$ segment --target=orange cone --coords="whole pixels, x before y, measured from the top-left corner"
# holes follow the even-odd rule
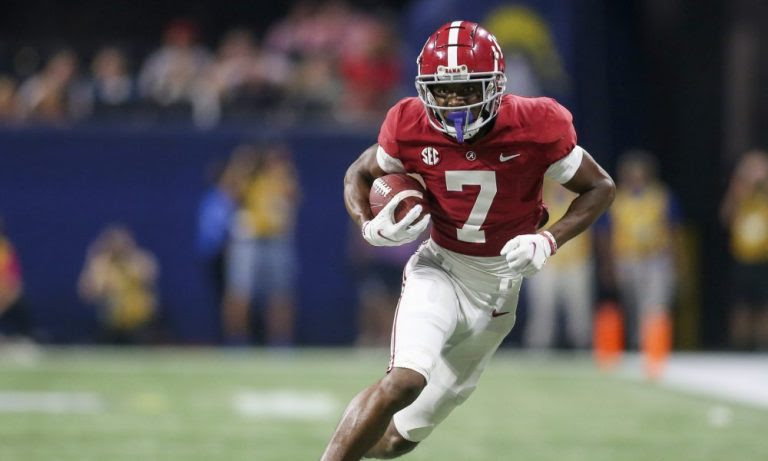
[[[619,363],[624,346],[623,321],[622,314],[617,304],[611,301],[607,301],[600,304],[595,315],[594,321],[593,338],[593,350],[595,359],[599,368],[606,370],[612,369]]]
[[[671,349],[672,343],[672,328],[671,321],[667,313],[662,308],[645,316],[642,327],[642,351],[644,358],[645,370],[648,378],[654,380],[660,376],[663,370]]]

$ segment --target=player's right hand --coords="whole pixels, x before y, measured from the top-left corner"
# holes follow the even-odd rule
[[[363,223],[362,228],[362,234],[365,240],[372,245],[377,246],[398,246],[413,241],[429,226],[430,214],[425,215],[422,219],[415,223],[422,211],[422,205],[415,205],[406,215],[402,220],[396,223],[394,221],[394,212],[400,200],[390,200],[373,219]]]

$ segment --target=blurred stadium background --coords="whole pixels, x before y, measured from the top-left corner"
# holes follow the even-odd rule
[[[677,287],[672,305],[673,351],[659,379],[646,380],[641,355],[632,349],[607,373],[595,366],[588,350],[576,350],[560,337],[554,352],[528,351],[523,334],[532,304],[521,296],[518,325],[481,382],[480,391],[408,459],[675,460],[768,459],[768,443],[762,435],[768,425],[768,356],[756,346],[734,347],[728,333],[732,295],[728,230],[718,214],[738,157],[751,148],[767,148],[768,3],[757,0],[518,0],[447,0],[231,2],[154,2],[151,8],[128,2],[9,0],[0,5],[0,397],[0,460],[240,459],[289,460],[317,458],[347,400],[381,373],[388,357],[381,335],[369,324],[387,324],[366,304],[375,294],[363,272],[369,270],[344,209],[341,186],[346,166],[375,139],[386,109],[401,96],[414,95],[415,58],[426,37],[440,24],[458,18],[481,22],[496,34],[506,54],[511,92],[555,97],[573,112],[580,143],[613,174],[623,151],[640,147],[653,153],[660,177],[679,201]],[[264,335],[270,321],[257,316],[251,337],[239,337],[222,321],[221,248],[205,238],[207,226],[218,219],[200,212],[214,177],[225,178],[245,144],[287,159],[297,193],[287,217],[298,263],[291,293],[296,315],[287,318],[291,332],[273,342]],[[99,271],[86,269],[116,227],[127,231],[138,246],[149,294],[139,309],[106,320],[95,291]],[[594,303],[617,300],[616,290],[597,279]],[[142,320],[143,311],[152,322],[136,336],[121,333]]]

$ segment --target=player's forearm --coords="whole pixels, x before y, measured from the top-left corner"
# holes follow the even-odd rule
[[[376,155],[378,144],[373,144],[363,152],[360,156],[347,170],[344,180],[344,199],[346,208],[350,216],[360,227],[364,222],[372,219],[373,215],[370,209],[369,198],[371,185],[376,178],[384,174],[378,166]]]
[[[374,178],[370,175],[365,173],[356,161],[347,171],[344,180],[344,199],[346,208],[350,216],[358,225],[362,225],[362,223],[373,218],[370,208],[368,199],[370,191],[371,184]]]
[[[580,194],[571,204],[564,216],[547,230],[553,235],[559,247],[563,245],[568,241],[585,230],[596,221],[599,216],[609,207],[613,200],[615,193],[615,185],[608,176],[595,182],[592,188]]]

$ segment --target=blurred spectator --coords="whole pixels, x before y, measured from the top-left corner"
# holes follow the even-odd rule
[[[731,347],[738,349],[768,349],[768,153],[761,150],[753,150],[744,154],[737,164],[721,206],[721,217],[730,232],[730,252],[733,259],[731,274],[731,296],[729,338]]]
[[[149,331],[157,306],[156,280],[158,275],[158,267],[154,256],[137,245],[131,233],[127,228],[112,224],[104,230],[88,249],[85,264],[79,280],[79,294],[84,301],[97,307],[99,318],[102,324],[101,340],[111,343],[140,343],[148,340]]]
[[[397,51],[397,40],[394,30],[387,24],[372,18],[360,18],[353,29],[350,40],[355,46],[346,46],[341,57],[340,67],[343,89],[343,95],[339,113],[344,116],[378,118],[384,114],[391,103],[400,80],[400,61]]]
[[[206,68],[199,83],[199,88],[194,101],[195,119],[199,126],[211,126],[221,119],[223,105],[231,112],[256,112],[268,110],[277,106],[284,90],[282,86],[286,84],[289,73],[287,61],[279,54],[266,52],[259,48],[251,32],[244,29],[235,29],[228,32],[223,39],[215,58]]]
[[[0,339],[4,336],[29,336],[31,333],[28,313],[22,301],[23,284],[20,263],[14,248],[5,232],[2,220],[0,218]]]
[[[627,346],[638,349],[642,344],[644,328],[648,328],[648,323],[660,319],[668,325],[668,316],[676,285],[676,255],[679,245],[676,241],[679,235],[680,212],[676,200],[667,188],[657,177],[655,158],[648,152],[641,150],[632,150],[621,155],[618,161],[617,191],[614,203],[598,224],[598,247],[603,254],[601,261],[610,261],[605,268],[612,268],[612,273],[604,277],[609,285],[615,286],[626,316]]]
[[[288,82],[284,107],[290,116],[317,117],[332,114],[341,99],[341,91],[338,72],[338,60],[341,52],[347,42],[347,32],[353,20],[353,15],[345,2],[332,0],[316,5],[308,1],[297,2],[286,17],[274,23],[267,31],[265,37],[265,48],[282,55],[291,67],[291,77]]]
[[[24,80],[32,76],[40,67],[42,60],[39,50],[33,46],[26,45],[20,47],[14,54],[12,61],[13,74],[20,80]]]
[[[550,348],[557,345],[558,321],[558,313],[562,310],[565,320],[566,341],[568,346],[583,349],[589,346],[591,338],[592,308],[594,303],[593,294],[593,279],[592,240],[588,231],[575,237],[557,251],[557,258],[551,258],[543,270],[528,279],[526,288],[528,300],[527,322],[525,333],[525,342],[528,347],[537,348]],[[563,216],[576,195],[558,184],[551,181],[545,180],[543,191],[543,201],[549,207],[550,222],[555,222]]]
[[[319,55],[304,57],[296,66],[295,75],[290,84],[287,93],[286,107],[291,115],[302,117],[315,118],[333,113],[339,102],[341,92],[334,63],[325,56]]]
[[[520,5],[502,5],[489,13],[485,23],[488,28],[495,31],[495,36],[504,51],[505,65],[508,78],[506,90],[511,93],[526,96],[561,95],[569,86],[569,77],[565,70],[562,57],[557,48],[552,27],[535,9]]]
[[[203,259],[216,296],[217,307],[221,305],[224,293],[226,260],[225,255],[231,229],[237,206],[238,186],[240,182],[239,178],[243,173],[238,163],[233,160],[228,163],[217,163],[211,166],[209,171],[211,178],[209,188],[205,191],[198,208],[197,247],[198,253]]]
[[[71,49],[56,53],[41,72],[32,74],[39,65],[39,52],[33,47],[21,47],[14,56],[14,75],[24,81],[16,91],[14,81],[0,77],[0,121],[9,119],[59,121],[79,119],[89,114],[96,118],[132,117],[138,114],[156,120],[193,121],[197,126],[207,128],[226,120],[260,117],[289,121],[304,118],[334,118],[341,121],[354,122],[379,119],[392,100],[401,79],[401,64],[398,58],[399,43],[391,23],[366,11],[359,11],[343,0],[295,1],[286,17],[273,23],[265,32],[264,45],[260,45],[250,30],[240,28],[227,31],[214,57],[199,41],[197,25],[185,19],[174,20],[166,28],[161,46],[145,58],[137,77],[131,73],[124,52],[115,46],[105,46],[99,49],[91,63],[91,77],[81,82],[77,76],[77,57]]]
[[[315,6],[310,2],[298,2],[284,19],[275,23],[266,33],[265,47],[282,54],[293,68],[293,77],[287,89],[287,108],[291,114],[312,117],[334,115],[342,121],[357,121],[363,119],[380,117],[390,103],[400,79],[400,64],[397,54],[397,37],[389,24],[370,14],[353,10],[344,0],[330,0]]]
[[[0,121],[8,121],[13,120],[16,116],[16,82],[9,76],[0,74]]]
[[[77,73],[78,67],[78,59],[74,51],[66,49],[55,53],[46,64],[43,70],[27,79],[20,87],[17,94],[18,110],[22,118],[49,121],[61,121],[80,118],[87,112],[88,102],[87,89],[78,79]]]
[[[284,346],[292,344],[295,312],[294,287],[297,265],[293,239],[296,211],[300,193],[297,178],[289,152],[283,147],[272,146],[261,150],[252,146],[242,146],[235,153],[236,162],[246,163],[237,169],[250,173],[241,187],[238,210],[227,255],[227,282],[223,314],[223,325],[225,341],[238,346],[250,342],[250,309],[252,302],[263,308],[263,320],[265,327],[264,339],[267,345]]]
[[[362,238],[358,227],[354,226],[351,232],[349,259],[357,285],[358,318],[356,345],[366,347],[387,346],[390,340],[394,311],[399,299],[403,281],[403,267],[424,239],[417,239],[413,242],[395,247],[376,247],[369,244]]]
[[[315,9],[314,2],[307,0],[300,0],[293,3],[287,15],[283,18],[274,22],[267,30],[265,36],[265,46],[274,52],[278,52],[290,57],[301,52],[301,48],[304,44],[304,36],[307,32]]]
[[[305,57],[321,55],[332,58],[336,57],[346,43],[345,39],[348,30],[355,20],[355,16],[345,1],[341,0],[330,0],[316,4],[311,1],[300,1],[295,3],[285,18],[276,22],[267,30],[265,44],[269,49],[277,51],[297,60]]]
[[[143,65],[139,75],[139,88],[143,96],[148,98],[158,104],[171,110],[177,109],[181,112],[187,111],[195,98],[197,80],[210,61],[210,57],[208,51],[197,43],[197,27],[194,23],[184,20],[175,20],[169,24],[165,32],[162,46],[148,57]]]
[[[123,109],[137,99],[137,89],[133,77],[128,73],[127,59],[125,55],[119,48],[108,46],[100,49],[93,59],[91,66],[91,78],[89,88],[91,99],[93,114],[97,116],[111,115]]]

